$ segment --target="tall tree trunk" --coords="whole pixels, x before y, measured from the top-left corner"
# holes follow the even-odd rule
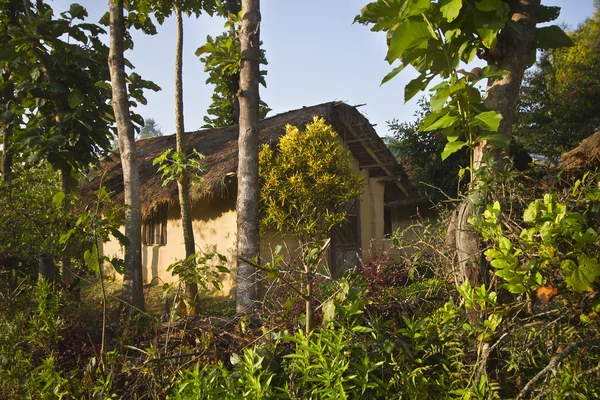
[[[310,334],[314,328],[314,318],[313,295],[313,271],[311,271],[311,267],[307,264],[305,267],[306,280],[305,285],[306,294],[305,305],[305,330],[307,334]],[[305,256],[303,256],[303,260],[307,260]]]
[[[39,48],[42,48],[39,39],[33,39],[36,46],[32,47],[32,52],[39,62],[42,70],[51,84],[59,85],[46,53]],[[64,111],[64,100],[56,93],[50,95],[53,105],[53,109],[55,125],[60,128],[62,124],[62,119]],[[40,260],[40,276],[48,275],[54,280],[55,272],[54,270],[55,266],[53,260],[48,261],[48,257],[42,257]],[[35,17],[31,9],[32,8],[30,0],[23,0],[24,9],[30,24],[34,25],[35,21]],[[65,177],[64,168],[68,169],[68,179],[70,182],[70,174],[71,166],[68,165],[61,170],[61,190],[65,191],[64,186],[66,181]],[[63,204],[63,208],[66,203],[66,198]],[[47,271],[42,274],[42,270]]]
[[[492,64],[510,72],[500,79],[489,80],[484,101],[485,105],[490,109],[500,112],[503,118],[498,132],[510,137],[512,132],[521,83],[531,55],[534,50],[535,29],[540,0],[508,0],[511,10],[511,19],[522,26],[522,31],[517,33],[514,29],[506,27],[499,36],[497,49],[500,56],[488,60],[488,64]],[[487,276],[482,255],[479,236],[469,225],[467,220],[474,213],[478,212],[480,205],[474,203],[466,198],[459,208],[456,226],[456,249],[459,266],[459,284],[467,280],[473,285],[484,283]],[[474,150],[474,169],[481,168],[486,156],[495,158],[498,166],[504,164],[502,149],[493,148],[487,141],[482,141]],[[483,194],[473,196],[478,203],[484,201]]]
[[[240,88],[238,92],[240,106],[239,133],[238,187],[237,202],[237,311],[241,313],[248,313],[252,311],[253,302],[257,299],[257,286],[253,267],[239,258],[243,257],[247,259],[258,258],[259,254],[259,200],[258,161],[259,143],[258,139],[259,105],[259,65],[260,51],[259,46],[260,0],[242,0],[242,23],[240,31],[241,55]]]
[[[54,261],[52,256],[46,255],[40,255],[38,262],[39,262],[38,267],[38,279],[42,278],[50,282],[54,282]]]
[[[183,79],[182,75],[183,65],[183,22],[181,9],[178,3],[175,7],[175,12],[177,31],[176,56],[175,65],[175,96],[176,100],[175,104],[176,124],[176,151],[185,156],[186,152],[184,133],[183,92]],[[178,189],[184,239],[186,258],[192,256],[195,252],[195,245],[192,222],[190,198],[190,183],[188,170],[184,169],[182,175],[178,181]],[[198,293],[198,288],[197,283],[185,283],[185,294],[187,311],[188,315],[197,315],[197,310],[196,304]]]
[[[528,67],[535,49],[535,33],[538,11],[540,7],[541,0],[509,0],[512,14],[511,20],[521,25],[522,31],[517,33],[514,29],[506,27],[499,36],[497,48],[500,50],[501,60],[488,60],[488,63],[510,72],[499,79],[489,79],[483,103],[490,109],[502,113],[503,119],[500,124],[499,133],[511,137],[521,85],[525,71]],[[481,165],[484,156],[488,154],[497,158],[497,162],[502,164],[501,149],[491,147],[486,141],[482,141],[476,148],[474,154],[474,162],[476,166]]]
[[[61,190],[65,195],[62,206],[64,212],[66,216],[69,211],[69,200],[68,198],[71,192],[71,175],[72,169],[70,165],[67,165],[61,169]],[[62,268],[62,279],[66,286],[70,288],[72,281],[71,263],[71,259],[70,254],[64,254],[61,260]],[[71,227],[67,226],[66,228],[68,229]]]
[[[5,183],[10,183],[12,176],[12,154],[10,141],[12,136],[13,126],[13,118],[10,117],[0,121],[0,128],[2,131],[2,143],[3,147],[2,160],[2,178]],[[2,103],[0,106],[0,112],[6,111],[10,102],[14,97],[14,83],[7,83],[2,94]],[[5,83],[9,80],[11,73],[10,69],[8,66],[2,71],[2,76]]]
[[[10,142],[13,130],[13,122],[14,118],[11,116],[0,121],[0,129],[2,132],[2,143],[3,147],[2,158],[2,180],[6,183],[10,183],[12,179],[12,152]],[[12,70],[10,62],[5,62],[2,66],[1,71],[2,77],[5,84],[4,89],[0,94],[0,113],[7,111],[10,103],[14,98],[14,84],[10,81]],[[2,34],[3,40],[9,40],[9,26],[18,25],[15,5],[10,2],[5,7],[4,13],[7,17]]]
[[[108,61],[112,87],[112,104],[116,123],[124,183],[124,203],[128,206],[125,212],[125,234],[128,238],[130,243],[125,249],[125,270],[123,284],[125,300],[141,310],[145,309],[143,291],[141,252],[141,209],[139,171],[134,134],[134,130],[130,114],[127,91],[124,58],[124,38],[125,28],[123,10],[123,0],[109,0],[110,22],[110,49]]]

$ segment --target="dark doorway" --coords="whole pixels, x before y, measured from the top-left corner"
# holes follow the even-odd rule
[[[357,200],[348,204],[346,210],[346,219],[342,224],[337,226],[332,229],[331,236],[330,270],[332,278],[338,278],[343,275],[346,271],[352,269],[358,265],[358,258],[360,254],[360,200]]]

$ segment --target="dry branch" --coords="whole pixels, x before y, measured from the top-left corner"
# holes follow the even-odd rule
[[[580,348],[600,345],[600,339],[589,339],[574,343],[565,348],[564,351],[552,358],[546,367],[536,374],[526,385],[516,399],[526,398],[533,389],[533,386],[538,382],[544,378],[551,372],[556,376],[558,373],[558,368],[561,362],[568,356]]]

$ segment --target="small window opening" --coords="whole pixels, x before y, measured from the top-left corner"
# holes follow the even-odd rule
[[[160,206],[153,210],[152,215],[144,221],[143,228],[144,245],[167,245],[167,217],[168,205],[163,206]]]

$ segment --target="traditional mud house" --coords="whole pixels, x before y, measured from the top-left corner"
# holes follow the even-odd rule
[[[332,232],[332,245],[329,256],[330,270],[335,274],[357,263],[357,256],[373,242],[381,246],[385,231],[392,226],[384,214],[384,202],[409,198],[409,184],[405,173],[367,119],[354,107],[336,101],[283,113],[260,121],[260,143],[276,142],[285,132],[285,126],[289,124],[303,128],[317,116],[322,117],[335,129],[344,145],[349,149],[355,171],[365,177],[363,193],[358,201],[350,207],[347,223]],[[193,226],[197,251],[216,251],[227,256],[232,274],[224,279],[224,295],[230,295],[235,284],[236,244],[236,177],[238,146],[238,126],[225,128],[202,130],[185,134],[188,150],[195,149],[205,156],[204,163],[206,171],[202,185],[193,186],[191,191]],[[174,279],[167,270],[170,264],[183,258],[185,254],[178,201],[177,188],[175,182],[163,187],[156,167],[151,162],[167,149],[175,147],[175,135],[138,140],[137,145],[140,171],[143,236],[142,260],[144,281],[170,282]],[[123,202],[123,183],[120,160],[115,154],[103,162],[96,178],[82,189],[85,201],[92,203],[92,192],[102,183],[112,193],[114,201]],[[123,250],[115,240],[102,245],[102,254],[109,256],[122,255]],[[273,242],[279,240],[265,234],[261,239],[261,257],[269,258]]]

